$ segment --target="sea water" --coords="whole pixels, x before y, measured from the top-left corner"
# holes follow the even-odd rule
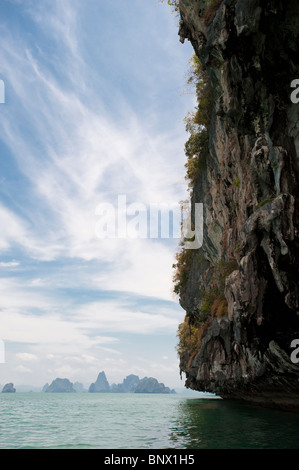
[[[0,449],[28,448],[39,449],[71,448],[120,449],[241,449],[251,448],[278,449],[299,449],[299,413],[272,410],[231,402],[200,394],[189,397],[187,394],[165,395],[153,394],[97,394],[81,393],[67,394],[25,393],[0,394]]]

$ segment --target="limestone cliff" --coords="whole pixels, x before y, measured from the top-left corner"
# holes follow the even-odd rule
[[[299,198],[299,104],[293,104],[290,98],[292,80],[299,79],[299,12],[297,0],[179,0],[178,5],[181,17],[179,34],[182,42],[186,39],[190,40],[203,68],[207,71],[213,92],[209,129],[209,154],[193,185],[192,203],[200,202],[204,203],[204,240],[201,248],[193,251],[189,259],[187,280],[179,287],[180,303],[186,311],[188,327],[185,332],[185,343],[179,348],[181,369],[186,375],[186,386],[194,389],[215,392],[225,398],[237,398],[266,405],[299,408],[299,366],[290,361],[292,339],[299,338]]]

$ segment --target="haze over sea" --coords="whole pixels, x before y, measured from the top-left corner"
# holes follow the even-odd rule
[[[260,408],[222,400],[207,394],[200,393],[193,395],[179,393],[175,395],[151,394],[100,394],[77,393],[72,394],[16,393],[14,394],[0,394],[0,449],[7,449],[59,449],[85,449],[89,448],[100,449],[250,449],[258,448],[269,449],[298,449],[299,415],[292,413]]]

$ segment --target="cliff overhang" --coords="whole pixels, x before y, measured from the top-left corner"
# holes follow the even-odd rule
[[[193,183],[191,203],[201,202],[204,206],[204,237],[202,247],[192,253],[189,264],[188,278],[180,290],[180,302],[186,313],[186,320],[193,335],[192,346],[188,347],[188,337],[180,351],[180,368],[186,375],[186,387],[214,392],[225,398],[239,399],[263,405],[284,408],[299,409],[299,365],[291,361],[291,342],[299,336],[299,107],[290,100],[292,79],[299,78],[299,12],[296,0],[285,2],[269,0],[180,0],[178,4],[181,18],[179,32],[181,42],[190,40],[214,91],[209,130],[209,157]],[[214,293],[219,291],[219,264],[234,266],[221,277],[222,297]]]

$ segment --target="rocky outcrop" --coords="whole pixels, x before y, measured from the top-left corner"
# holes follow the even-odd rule
[[[15,390],[13,383],[8,383],[6,384],[5,384],[2,390],[2,393],[14,393],[16,392],[16,388]]]
[[[78,393],[83,393],[88,391],[84,388],[84,386],[81,382],[75,381],[77,382],[74,382],[73,386],[74,390]]]
[[[60,378],[56,378],[44,391],[47,393],[75,393],[75,388],[74,390],[73,385],[68,379],[64,378],[65,379]]]
[[[151,378],[146,378],[142,379],[135,389],[135,393],[159,393],[166,394],[175,393],[175,391],[171,390],[162,383],[159,383],[156,378],[149,377]]]
[[[92,393],[103,393],[108,392],[110,391],[110,387],[108,382],[104,371],[103,371],[98,374],[98,376],[96,382],[91,384],[89,388],[89,392]]]
[[[140,380],[138,376],[133,374],[131,374],[124,378],[122,383],[120,384],[113,384],[111,387],[111,392],[118,393],[134,393],[136,388],[140,382]]]
[[[201,248],[194,251],[187,281],[180,291],[180,302],[186,313],[190,326],[197,325],[197,346],[181,348],[180,367],[186,375],[186,386],[193,389],[214,392],[225,398],[234,398],[271,406],[299,409],[299,366],[290,361],[292,339],[299,338],[299,152],[299,106],[290,100],[291,81],[299,78],[298,52],[299,48],[299,13],[297,0],[282,2],[271,0],[179,0],[180,17],[180,41],[189,40],[209,77],[213,92],[213,102],[209,132],[209,157],[194,184],[192,195],[193,209],[196,202],[204,202],[204,240]],[[225,306],[217,308],[223,300],[214,297],[206,317],[209,294],[219,283],[219,264],[232,266],[222,277]]]
[[[141,379],[136,375],[132,374],[128,375],[121,384],[113,384],[110,386],[107,379],[104,371],[99,373],[99,374],[96,382],[91,384],[89,388],[90,393],[133,393],[177,393],[173,390],[171,390],[162,383],[160,383],[154,378],[149,378],[145,377]]]
[[[48,381],[42,388],[41,392],[45,392],[49,386],[49,385]]]

